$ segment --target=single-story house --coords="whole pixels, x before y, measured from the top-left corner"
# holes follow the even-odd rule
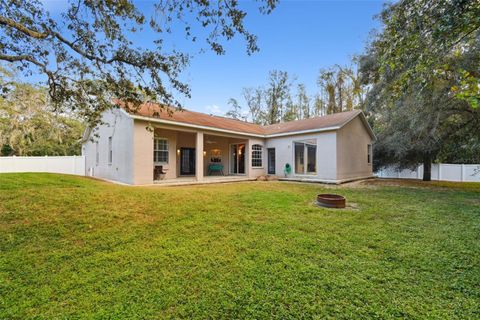
[[[339,183],[372,176],[372,143],[375,137],[363,113],[358,110],[265,126],[243,121],[185,110],[172,109],[168,112],[155,104],[145,104],[134,112],[121,108],[114,108],[102,114],[102,124],[92,130],[87,130],[82,152],[86,159],[87,175],[134,185],[188,181],[204,182],[243,179],[253,179],[265,175],[273,175],[283,179]]]

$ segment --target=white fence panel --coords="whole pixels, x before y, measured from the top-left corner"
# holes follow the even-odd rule
[[[12,157],[0,157],[0,173],[17,172],[41,172],[58,173],[80,175],[85,175],[85,156],[56,156],[34,157],[18,157],[14,156]]]
[[[462,181],[462,167],[461,165],[447,164],[442,164],[441,167],[441,180],[452,181]]]
[[[434,180],[476,182],[480,182],[480,164],[473,164],[469,165],[461,164],[432,164],[431,179]],[[423,179],[423,165],[419,165],[415,170],[403,169],[405,170],[398,170],[394,168],[385,168],[377,172],[376,173],[378,177],[385,178],[415,179]]]
[[[463,175],[464,181],[473,182],[480,182],[480,165],[463,165]]]
[[[432,164],[431,173],[431,179],[434,180],[442,180],[440,179],[441,175],[441,166],[440,166],[437,164]],[[419,178],[423,178],[423,165],[422,168],[422,176]]]

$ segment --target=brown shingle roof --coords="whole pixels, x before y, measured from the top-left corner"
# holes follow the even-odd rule
[[[357,110],[313,118],[263,126],[248,122],[186,110],[179,110],[174,108],[170,108],[170,114],[166,109],[155,104],[147,103],[142,105],[139,109],[131,110],[124,109],[131,114],[151,118],[188,124],[209,127],[213,129],[221,129],[243,133],[259,135],[267,135],[278,134],[334,127],[341,127],[362,112]]]
[[[264,128],[262,126],[252,123],[223,117],[215,116],[183,109],[179,110],[174,108],[170,108],[171,113],[169,114],[165,108],[162,108],[156,104],[146,103],[136,110],[126,110],[132,114],[152,118],[203,126],[220,129],[228,130],[247,133],[263,135],[265,134]]]
[[[334,127],[341,127],[356,116],[362,112],[359,110],[337,113],[325,116],[317,117],[306,119],[275,124],[265,126],[266,133],[270,135],[275,134],[310,130],[327,128]]]

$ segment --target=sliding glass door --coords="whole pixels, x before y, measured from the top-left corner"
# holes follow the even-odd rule
[[[295,147],[295,173],[298,174],[303,174],[305,173],[304,160],[304,151],[305,147],[303,143],[298,143],[296,142],[294,143]]]
[[[317,172],[316,167],[316,145],[314,144],[302,142],[294,142],[294,159],[295,169],[294,167],[295,174],[314,174]]]
[[[306,164],[306,173],[311,174],[316,173],[316,145],[312,145],[306,144],[307,155]]]
[[[245,144],[232,144],[230,147],[230,173],[233,174],[245,174]]]

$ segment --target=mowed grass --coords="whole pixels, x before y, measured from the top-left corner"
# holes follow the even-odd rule
[[[364,185],[329,187],[323,185],[274,182],[257,182],[175,187],[130,187],[110,184],[80,177],[48,174],[0,174],[0,319],[55,318],[218,318],[231,319],[356,318],[479,319],[480,314],[480,188],[473,185],[463,188],[461,184],[417,184],[402,186],[386,186],[377,181]],[[345,195],[354,208],[339,210],[315,207],[313,200],[319,192],[335,192]]]

